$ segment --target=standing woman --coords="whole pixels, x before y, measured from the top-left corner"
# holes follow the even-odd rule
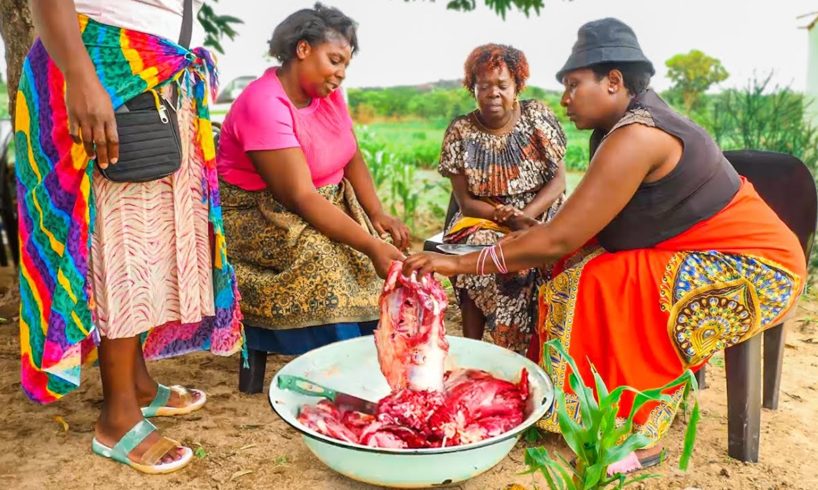
[[[192,450],[160,435],[146,417],[185,414],[202,407],[206,399],[204,392],[160,385],[150,377],[144,361],[205,349],[222,356],[240,351],[242,335],[233,270],[227,261],[208,107],[215,72],[209,54],[200,48],[191,51],[175,42],[189,40],[194,8],[192,0],[30,0],[38,37],[24,63],[15,119],[21,256],[21,307],[22,387],[30,399],[43,404],[55,401],[79,386],[81,365],[98,358],[104,398],[92,445],[93,452],[147,473],[167,473],[185,466],[192,459]],[[120,155],[119,141],[130,134],[118,132],[114,111],[120,112],[126,102],[128,110],[148,110],[166,125],[176,117],[181,158],[177,155],[178,170],[167,176],[153,175],[144,183],[111,181],[100,173],[127,169],[127,162],[158,148],[158,139]]]
[[[451,122],[444,137],[439,172],[451,180],[459,211],[447,226],[444,242],[474,245],[493,245],[509,231],[526,229],[533,224],[550,220],[564,201],[565,181],[564,157],[566,144],[564,132],[551,109],[538,100],[517,100],[529,76],[529,65],[523,52],[510,46],[487,43],[474,49],[465,62],[464,86],[476,100],[478,109]],[[453,282],[462,313],[464,336],[481,340],[487,325],[495,344],[522,353],[528,348],[536,310],[536,289],[542,284],[543,276],[539,269],[532,268],[512,273],[487,275],[463,274],[454,278]]]

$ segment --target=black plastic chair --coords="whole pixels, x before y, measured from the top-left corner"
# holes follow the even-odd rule
[[[768,329],[763,333],[725,350],[725,360],[728,406],[728,454],[733,458],[748,462],[757,462],[760,436],[760,418],[761,406],[773,410],[778,408],[784,348],[783,322]],[[759,194],[798,238],[808,260],[813,244],[818,214],[818,195],[813,177],[803,162],[793,156],[780,153],[749,150],[724,152],[725,156],[739,173],[752,183]],[[697,374],[700,384],[705,387],[705,366]]]

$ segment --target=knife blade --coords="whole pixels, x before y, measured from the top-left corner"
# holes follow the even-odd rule
[[[357,396],[342,392],[320,385],[305,378],[291,375],[278,375],[277,386],[281,389],[292,391],[308,396],[321,397],[329,400],[335,403],[338,407],[357,411],[368,414],[375,414],[377,407],[376,403]]]

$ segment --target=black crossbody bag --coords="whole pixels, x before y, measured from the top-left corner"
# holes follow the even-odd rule
[[[106,178],[115,182],[146,182],[161,179],[176,172],[181,167],[182,149],[177,116],[177,104],[169,102],[152,89],[132,98],[115,111],[120,154],[118,162],[104,169],[99,167],[100,173]],[[192,32],[192,0],[184,0],[183,20],[179,44],[188,49]],[[173,85],[171,100],[179,101],[177,86]]]

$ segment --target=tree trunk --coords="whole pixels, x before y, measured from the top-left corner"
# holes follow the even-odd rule
[[[22,67],[22,63],[34,39],[34,29],[27,0],[0,0],[0,34],[5,45],[5,55],[7,70],[7,75],[6,79],[9,98],[9,111],[13,121],[16,98],[16,94]]]

